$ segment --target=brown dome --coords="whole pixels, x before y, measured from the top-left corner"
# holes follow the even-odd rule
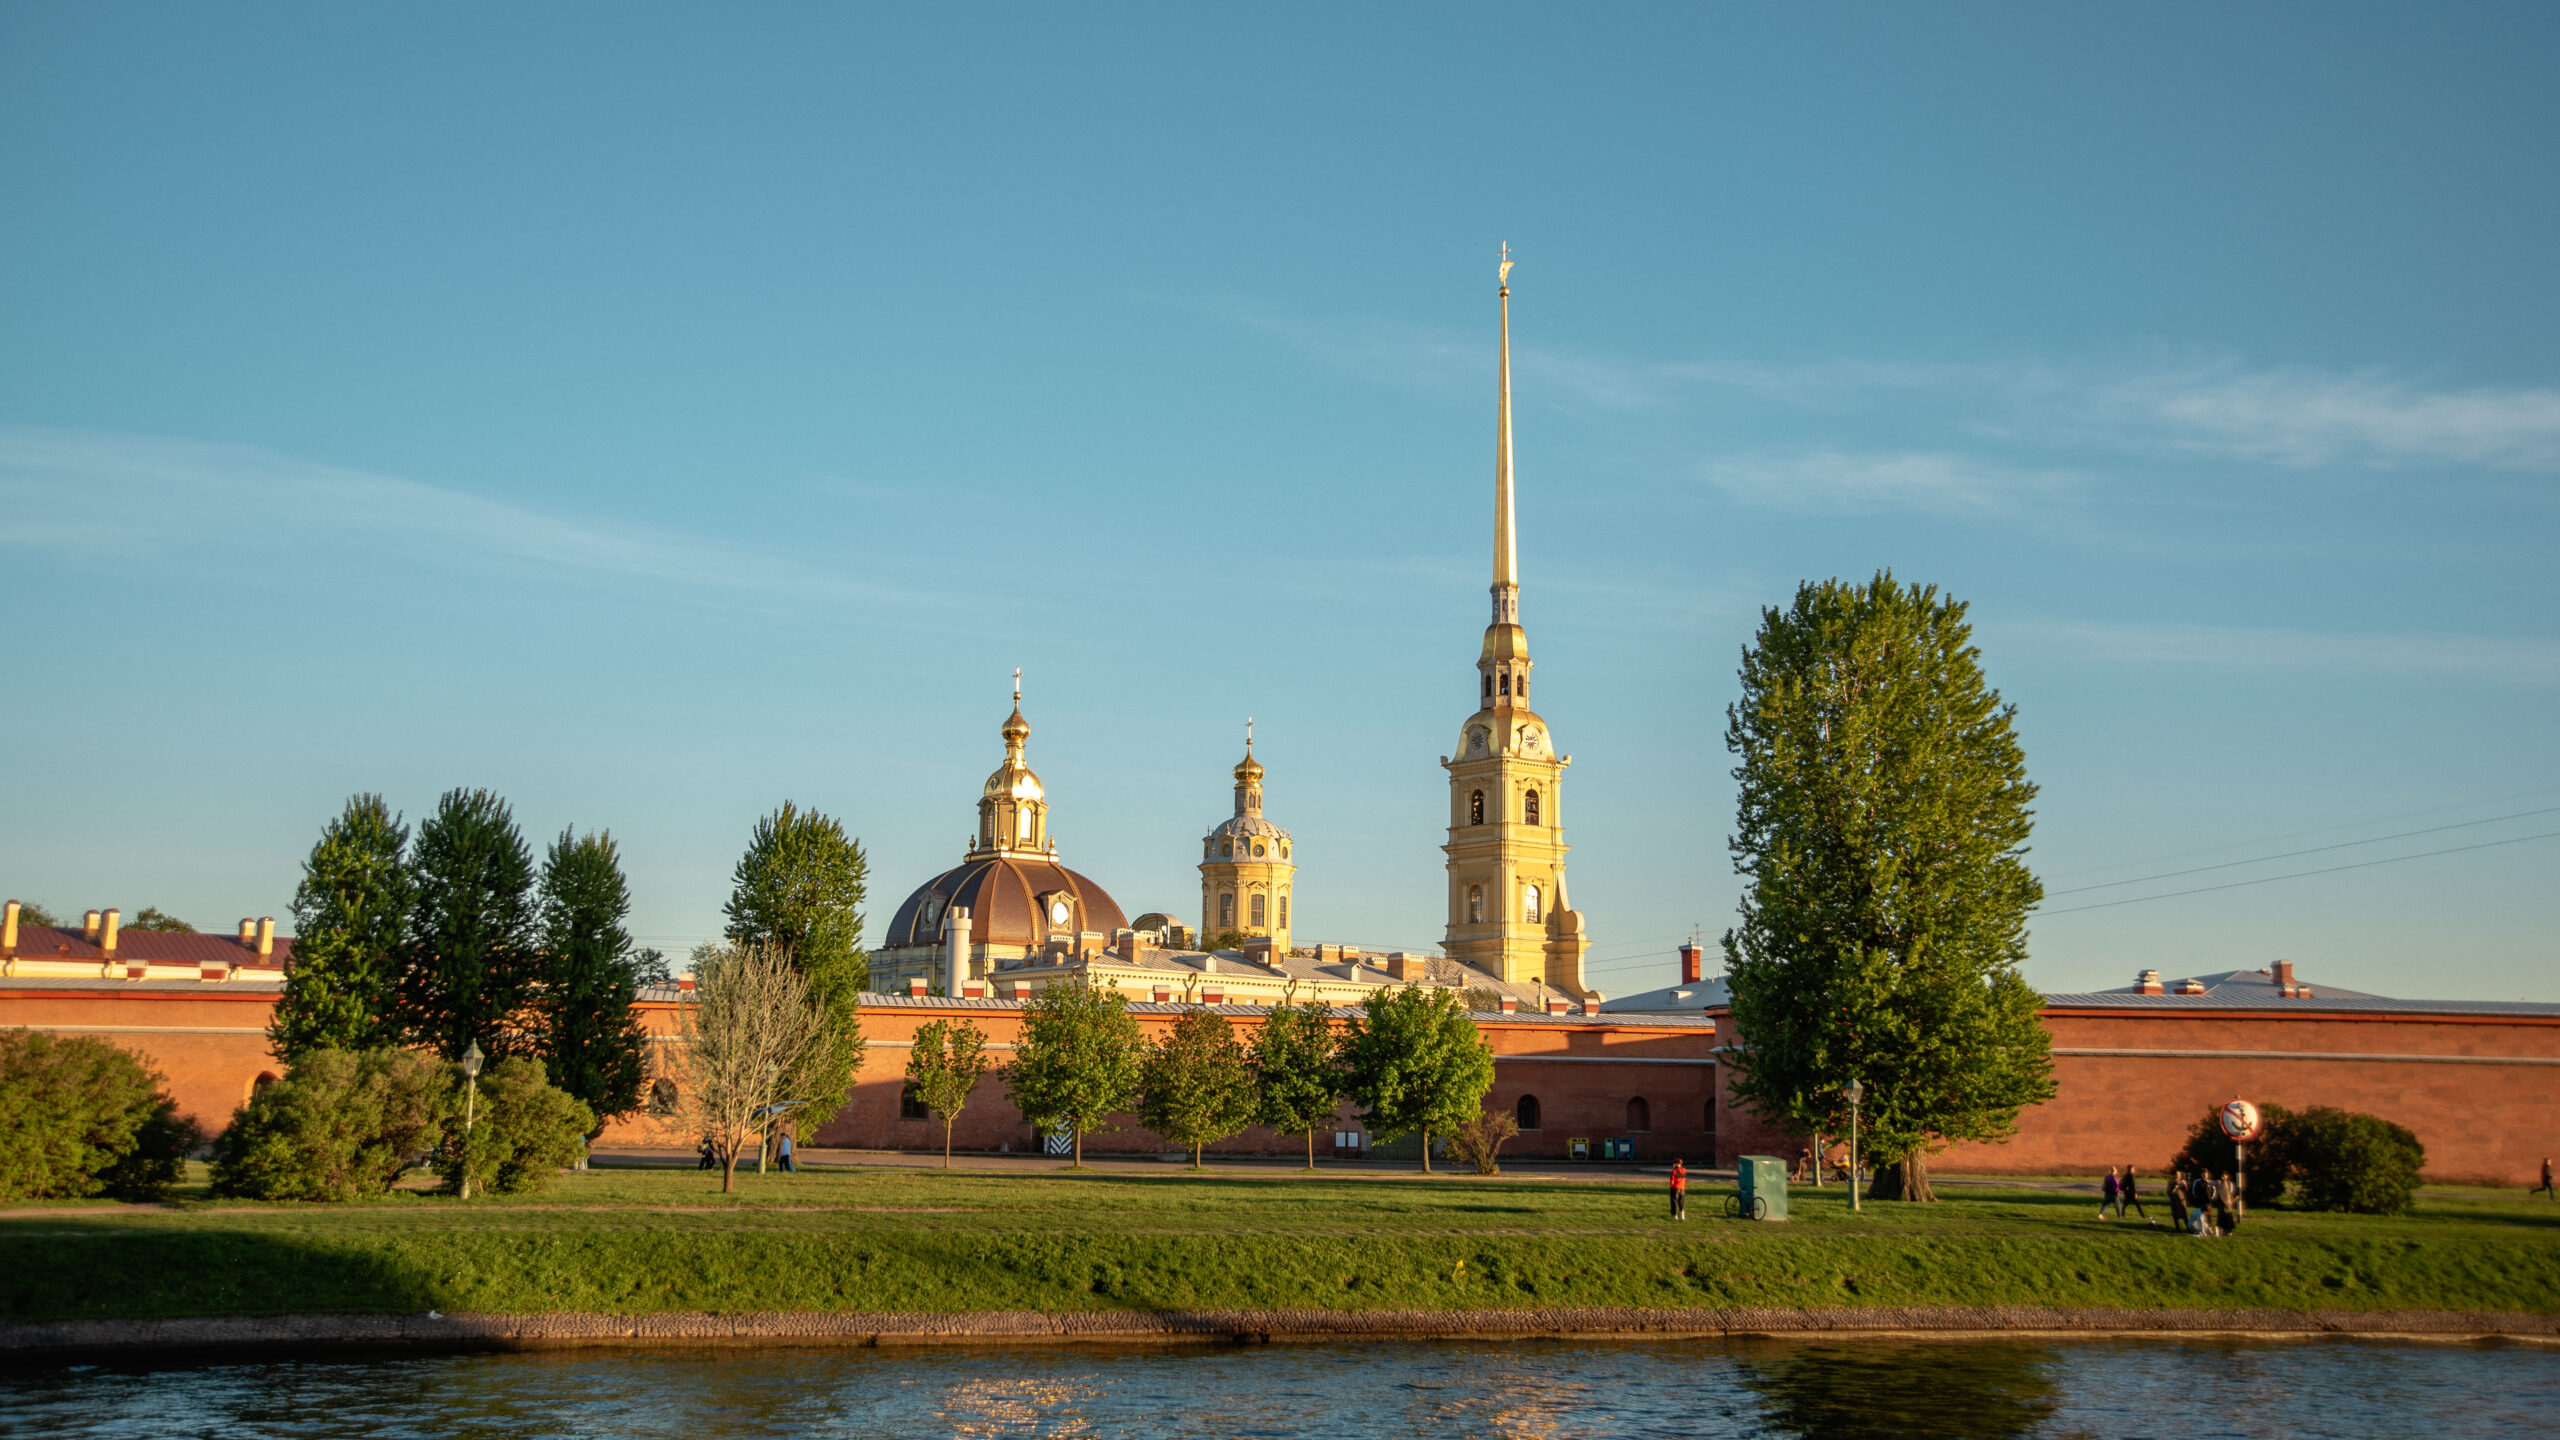
[[[1128,926],[1123,910],[1097,883],[1049,859],[1013,854],[976,857],[926,883],[906,899],[891,920],[882,948],[941,944],[943,919],[951,906],[967,906],[972,912],[972,944],[1038,947],[1052,931],[1094,931],[1106,934]],[[1066,901],[1070,913],[1065,924],[1057,924],[1039,911],[1043,896]]]

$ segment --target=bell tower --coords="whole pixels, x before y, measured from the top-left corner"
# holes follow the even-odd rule
[[[1248,719],[1245,758],[1234,768],[1234,815],[1207,833],[1201,865],[1203,944],[1226,932],[1241,932],[1246,938],[1271,938],[1278,954],[1289,953],[1292,924],[1291,909],[1294,870],[1290,835],[1263,815],[1264,768],[1252,753],[1252,722]]]
[[[1479,967],[1506,981],[1540,981],[1577,998],[1588,993],[1581,970],[1588,945],[1581,913],[1570,908],[1566,892],[1560,779],[1571,758],[1556,753],[1545,721],[1530,707],[1532,662],[1520,617],[1515,524],[1507,277],[1513,263],[1505,246],[1498,271],[1500,326],[1494,538],[1491,614],[1477,661],[1479,709],[1463,724],[1457,756],[1442,758],[1452,786],[1447,860],[1449,921],[1444,946],[1449,957]]]
[[[1021,672],[1017,669],[1014,677],[1013,710],[1001,730],[1006,752],[1005,762],[986,780],[979,805],[980,824],[967,853],[970,859],[1006,854],[1055,855],[1055,845],[1047,829],[1045,791],[1037,775],[1028,767],[1025,752],[1030,729],[1021,712]]]

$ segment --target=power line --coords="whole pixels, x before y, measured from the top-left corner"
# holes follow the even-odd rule
[[[2250,886],[2398,863],[2405,861],[2560,837],[2560,830],[2368,861],[2171,892],[2154,895],[2114,900],[2050,911],[2038,910],[2039,915],[2058,915]]]
[[[2560,807],[2546,807],[2506,815],[2400,832],[2356,841],[2344,842],[2135,878],[2082,886],[2051,892],[2055,896],[2081,893],[2258,864],[2412,837],[2492,824],[2510,820],[2560,812]]]

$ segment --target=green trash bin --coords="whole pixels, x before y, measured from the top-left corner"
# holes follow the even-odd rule
[[[1726,1202],[1727,1215],[1758,1220],[1783,1221],[1787,1219],[1787,1171],[1785,1162],[1772,1156],[1742,1156],[1737,1163],[1738,1189]]]

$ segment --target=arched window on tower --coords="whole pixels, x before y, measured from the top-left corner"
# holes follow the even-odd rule
[[[1469,816],[1469,825],[1481,825],[1485,823],[1485,799],[1483,791],[1477,790],[1471,793]]]
[[[1219,896],[1219,923],[1221,929],[1232,928],[1234,920],[1234,897],[1232,892]]]
[[[1541,891],[1539,886],[1533,884],[1524,887],[1523,896],[1523,920],[1530,923],[1538,923],[1541,918]]]
[[[1630,1098],[1627,1105],[1627,1130],[1633,1133],[1645,1133],[1650,1131],[1649,1105],[1645,1098],[1639,1096]]]
[[[1285,929],[1290,926],[1290,903],[1289,896],[1284,892],[1278,899],[1278,920],[1280,928]]]
[[[1523,1132],[1536,1131],[1541,1128],[1541,1108],[1536,1096],[1523,1094],[1515,1106],[1515,1118],[1519,1127]]]
[[[1251,897],[1250,913],[1252,926],[1257,929],[1267,928],[1266,908],[1267,901],[1265,896],[1257,893]]]
[[[1517,697],[1525,700],[1529,692],[1529,675],[1524,671],[1517,677],[1516,693]]]
[[[1491,672],[1486,672],[1482,677],[1482,688],[1484,697],[1490,699],[1493,693],[1494,682]]]
[[[1539,793],[1533,789],[1526,793],[1524,814],[1526,823],[1530,825],[1537,825],[1541,823],[1541,810]]]
[[[1467,897],[1468,924],[1482,924],[1484,920],[1483,890],[1481,886],[1470,886]]]
[[[1498,690],[1500,694],[1506,696],[1511,693],[1511,678],[1508,670],[1500,673]]]

